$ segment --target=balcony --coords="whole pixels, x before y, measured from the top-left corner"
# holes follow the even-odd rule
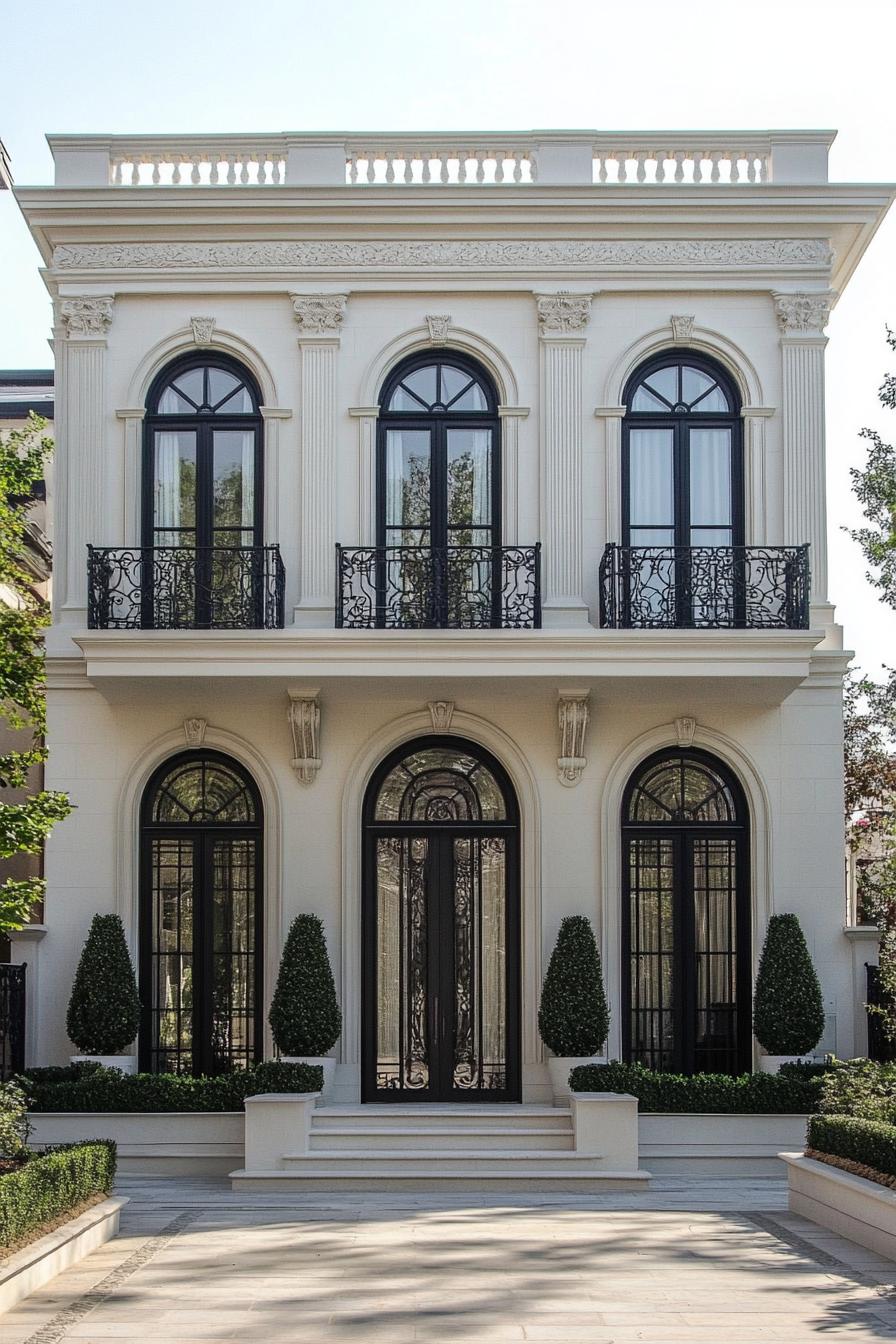
[[[809,547],[625,547],[612,543],[607,546],[600,566],[600,626],[615,629],[770,629],[797,630],[809,629]]]
[[[337,627],[347,629],[420,630],[443,629],[481,630],[490,629],[517,630],[541,628],[540,546],[459,546],[421,547],[412,546],[347,548],[337,545]]]
[[[283,628],[285,575],[277,545],[258,547],[226,547],[202,548],[168,547],[106,548],[88,547],[88,627],[100,630],[233,630],[278,629]]]

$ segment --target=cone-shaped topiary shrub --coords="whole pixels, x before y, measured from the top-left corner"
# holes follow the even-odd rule
[[[140,1016],[140,1003],[132,965],[121,920],[116,914],[96,914],[93,919],[76,973],[67,1015],[67,1033],[77,1048],[86,1054],[107,1055],[121,1054],[133,1041],[138,1031]]]
[[[556,945],[551,957],[542,991],[539,1015],[539,1029],[543,1042],[559,1057],[586,1057],[596,1054],[602,1047],[608,1034],[610,1018],[603,985],[600,957],[590,922],[585,916],[570,916],[562,920]]]
[[[755,1037],[770,1055],[802,1055],[815,1048],[824,1030],[824,1008],[819,982],[797,917],[794,913],[771,916],[760,961],[755,989],[753,1022]]]
[[[314,914],[301,914],[293,921],[285,943],[269,1016],[275,1044],[283,1055],[322,1057],[337,1041],[341,1032],[342,1020],[328,955],[322,921]]]

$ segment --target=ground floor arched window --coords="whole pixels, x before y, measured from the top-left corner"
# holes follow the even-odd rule
[[[142,1012],[140,1068],[156,1072],[216,1074],[249,1065],[262,1056],[261,956],[262,896],[262,804],[254,782],[238,762],[214,751],[190,751],[168,760],[154,773],[144,793],[141,812],[140,987]]]
[[[748,811],[742,787],[723,763],[702,750],[661,750],[640,765],[625,790],[622,813],[623,873],[622,961],[623,969],[623,1057],[655,1069],[685,1072],[737,1072],[751,1067],[750,882],[748,868]]]
[[[517,802],[509,778],[495,759],[472,743],[452,737],[427,737],[405,745],[382,762],[367,791],[364,812],[362,1095],[366,1101],[518,1101],[520,1097],[519,1026],[520,975],[519,826]]]

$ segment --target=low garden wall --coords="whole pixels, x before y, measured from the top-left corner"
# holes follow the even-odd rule
[[[101,1111],[28,1113],[31,1129],[30,1143],[35,1147],[79,1141],[91,1137],[110,1139],[117,1146],[119,1171],[174,1175],[224,1175],[243,1164],[244,1140],[244,1112],[240,1110],[217,1112],[129,1112]]]

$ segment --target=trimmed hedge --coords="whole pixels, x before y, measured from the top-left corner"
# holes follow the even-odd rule
[[[774,1055],[801,1055],[813,1050],[824,1032],[825,1018],[821,988],[797,916],[791,912],[770,917],[758,969],[754,995],[753,1027],[756,1038],[768,1053]]]
[[[222,1112],[242,1110],[246,1096],[269,1092],[318,1092],[323,1086],[323,1070],[318,1066],[272,1062],[214,1077],[194,1077],[170,1074],[125,1075],[115,1069],[92,1069],[87,1075],[64,1081],[40,1081],[26,1074],[21,1081],[28,1094],[31,1112]]]
[[[708,1113],[805,1114],[817,1111],[822,1081],[820,1077],[801,1078],[783,1074],[746,1074],[736,1077],[719,1074],[699,1074],[688,1076],[652,1071],[639,1064],[627,1064],[615,1061],[608,1064],[579,1066],[571,1071],[570,1084],[572,1092],[600,1091],[628,1093],[638,1097],[640,1113]]]
[[[0,1247],[6,1248],[28,1236],[98,1194],[108,1194],[112,1187],[116,1168],[116,1149],[113,1141],[95,1140],[51,1149],[31,1158],[18,1170],[0,1176]]]
[[[871,1168],[885,1175],[896,1177],[896,1126],[882,1122],[844,1115],[812,1115],[808,1121],[807,1147],[823,1153],[849,1160]]]
[[[551,956],[541,995],[538,1022],[541,1038],[556,1057],[583,1057],[599,1053],[609,1032],[610,1016],[604,990],[600,957],[590,920],[583,916],[569,916],[562,919],[556,944]]]
[[[288,1055],[320,1057],[326,1055],[339,1038],[342,1028],[342,1018],[327,950],[324,928],[319,916],[306,913],[296,917],[290,927],[284,947],[269,1016],[274,1041],[280,1053]]]
[[[67,1014],[66,1026],[69,1037],[83,1054],[120,1055],[137,1036],[140,1019],[140,1001],[122,922],[117,914],[95,914],[77,968]]]
[[[892,1124],[896,1124],[896,1065],[878,1063],[862,1058],[836,1063],[822,1080],[819,1109],[822,1113],[845,1115]]]

